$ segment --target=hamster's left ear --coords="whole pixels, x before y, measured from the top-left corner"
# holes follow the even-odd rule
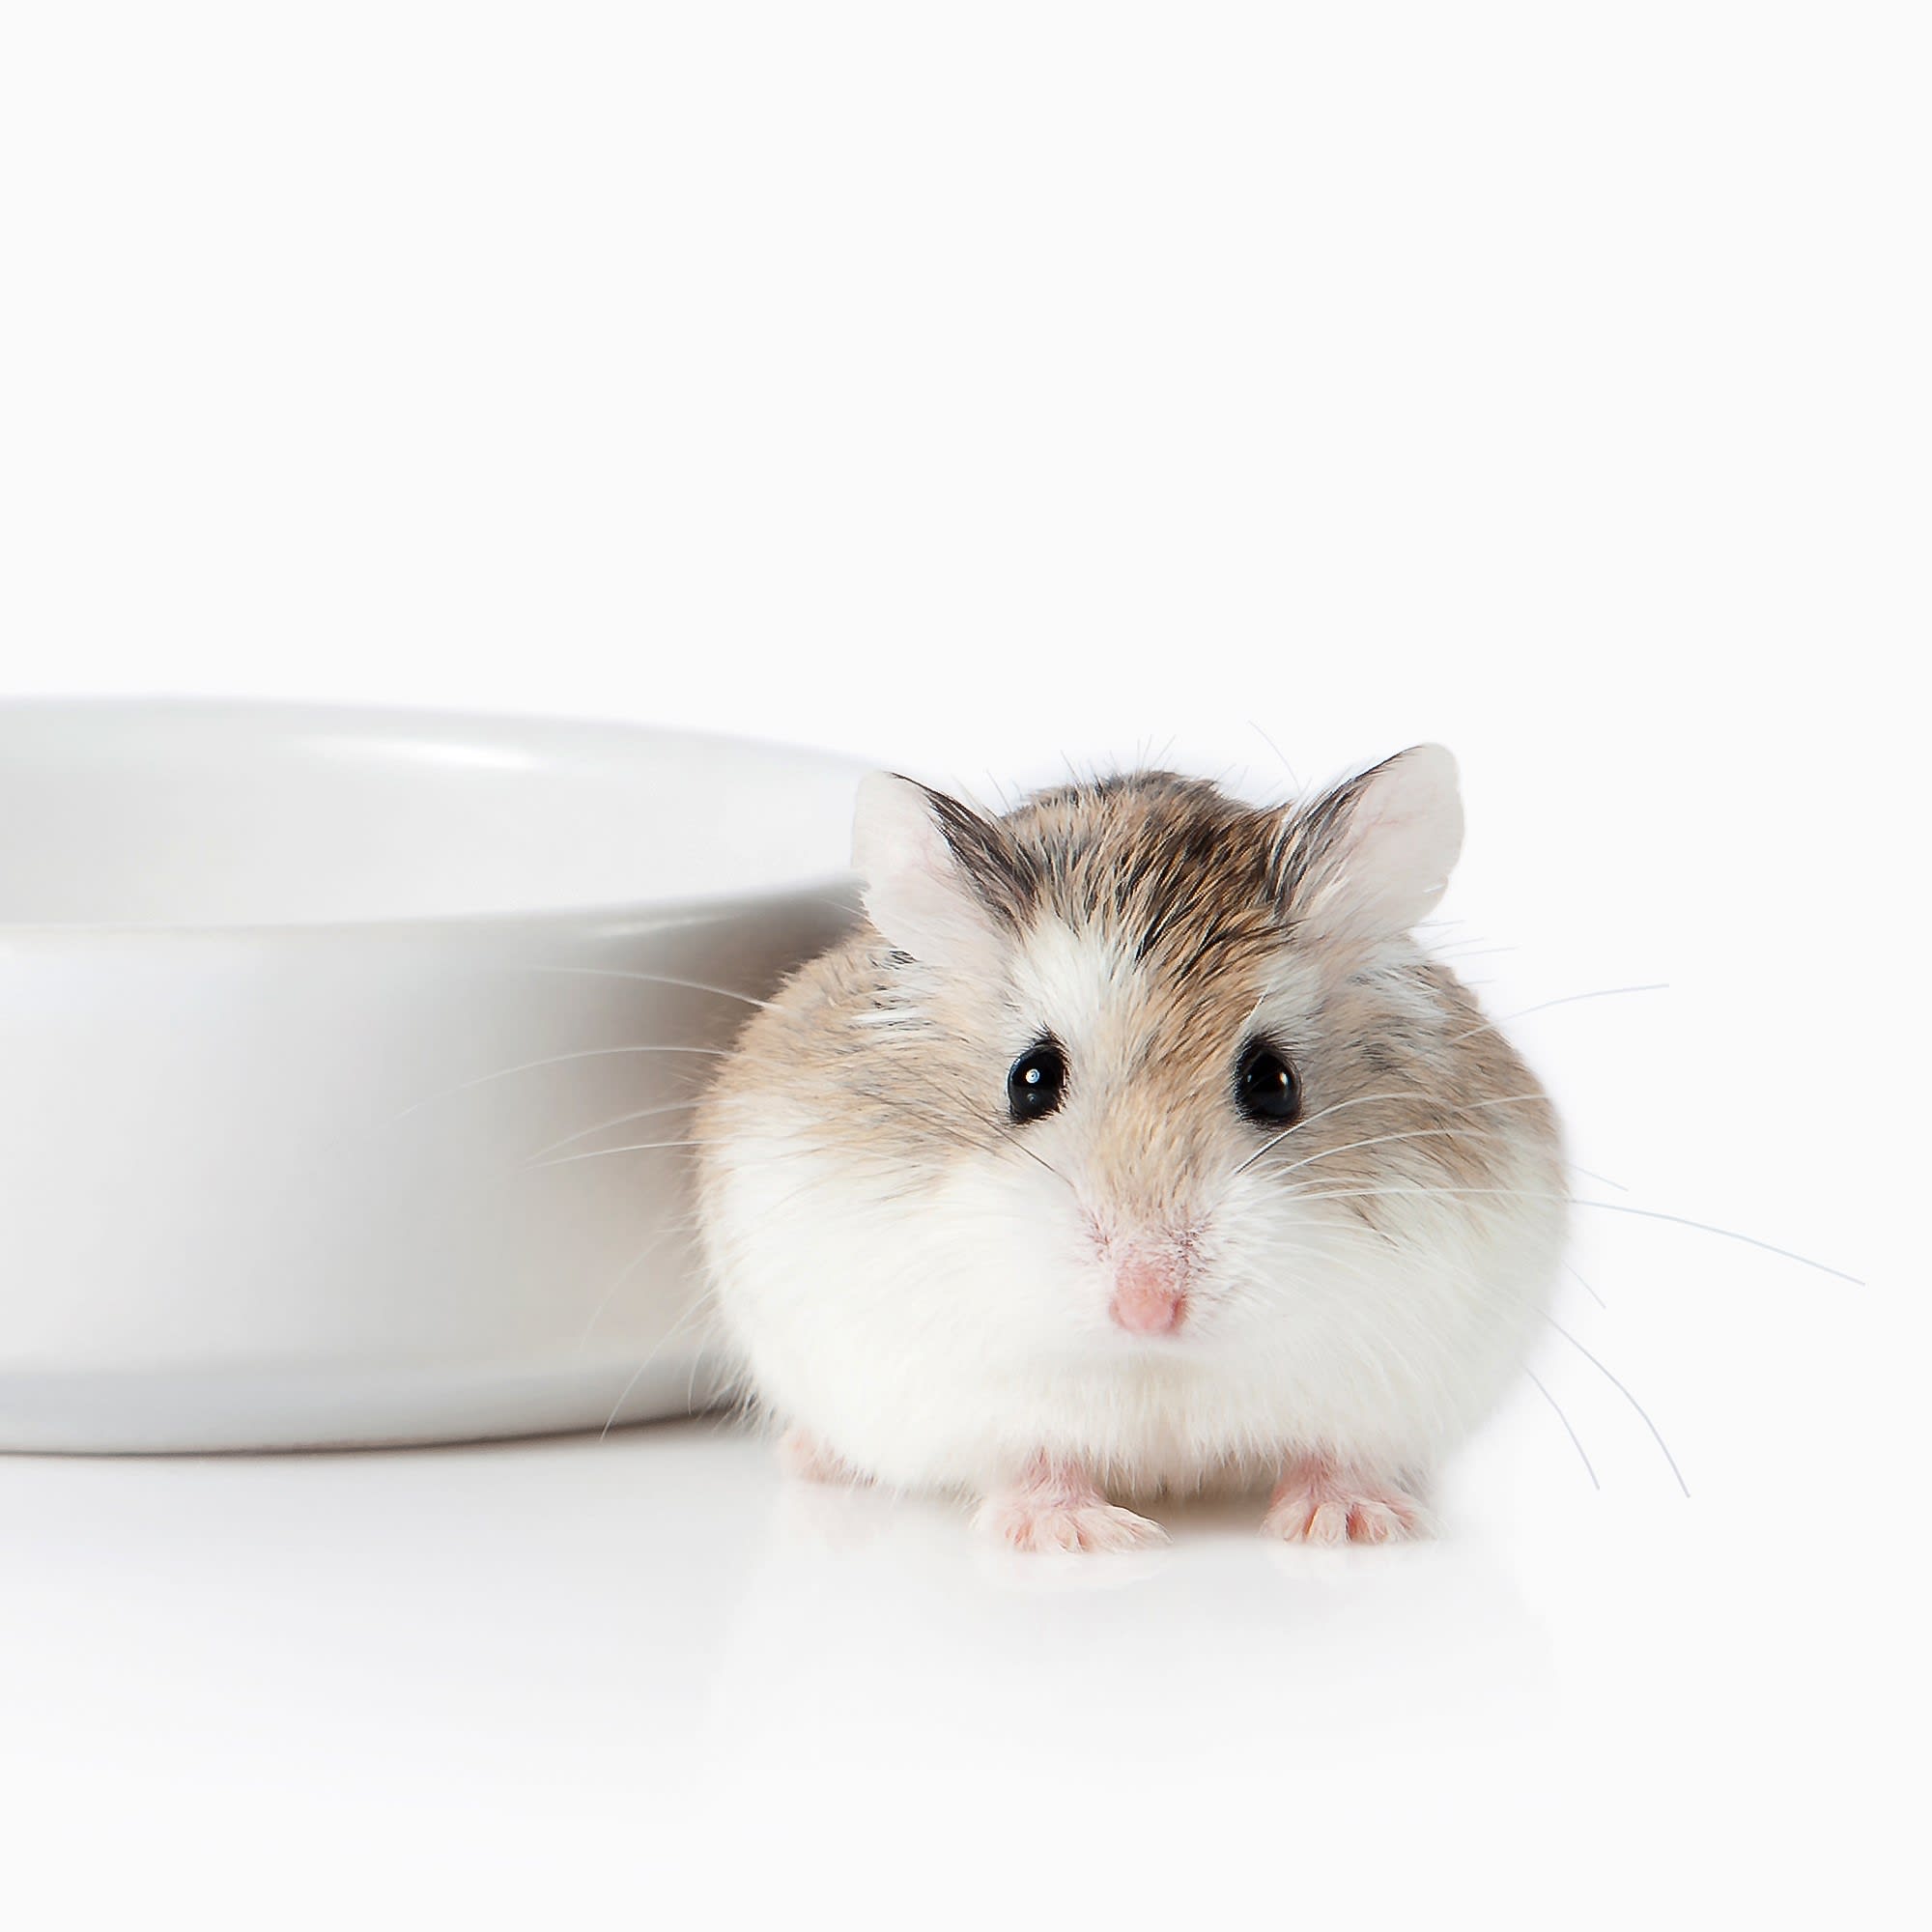
[[[929,965],[967,974],[990,973],[1003,965],[1018,912],[1009,903],[1015,883],[1008,876],[1016,862],[992,821],[954,799],[897,775],[878,771],[862,780],[855,804],[853,864],[865,881],[865,907],[874,925],[894,947]]]
[[[1375,940],[1406,933],[1427,916],[1440,899],[1462,846],[1463,820],[1453,755],[1439,744],[1413,747],[1332,789],[1313,804],[1285,809],[1273,860],[1276,893],[1287,919],[1313,937]]]

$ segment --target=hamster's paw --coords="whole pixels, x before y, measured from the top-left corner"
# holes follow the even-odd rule
[[[1083,1552],[1125,1550],[1149,1547],[1167,1540],[1161,1526],[1123,1508],[1099,1500],[1084,1504],[1057,1504],[1012,1494],[988,1498],[976,1514],[975,1526],[1013,1548],[1031,1552],[1051,1551]]]
[[[777,1459],[783,1473],[797,1480],[829,1485],[862,1486],[868,1480],[834,1455],[807,1430],[792,1426],[779,1438],[776,1448]]]
[[[1262,1525],[1264,1534],[1289,1541],[1320,1545],[1396,1542],[1427,1533],[1426,1512],[1420,1499],[1398,1485],[1314,1457],[1290,1462],[1277,1485]]]
[[[986,1496],[975,1516],[975,1527],[1011,1548],[1023,1551],[1096,1552],[1136,1549],[1166,1542],[1166,1534],[1155,1522],[1109,1502],[1079,1468],[1040,1457],[1014,1487]]]

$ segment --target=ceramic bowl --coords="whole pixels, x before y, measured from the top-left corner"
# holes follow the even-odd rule
[[[421,1441],[602,1427],[698,1407],[719,1394],[718,1365],[706,1354],[689,1218],[688,1109],[750,1006],[852,923],[855,895],[844,868],[857,767],[833,756],[736,740],[621,725],[235,704],[83,702],[0,704],[0,1449],[170,1451]]]

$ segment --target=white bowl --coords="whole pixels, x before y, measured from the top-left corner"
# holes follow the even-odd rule
[[[0,1449],[175,1450],[416,1441],[593,1427],[682,1410],[716,1399],[716,1371],[701,1348],[686,1179],[686,1107],[755,999],[850,924],[854,896],[843,871],[856,766],[820,753],[640,727],[234,704],[117,702],[0,704]]]

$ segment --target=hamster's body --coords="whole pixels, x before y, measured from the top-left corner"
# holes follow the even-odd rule
[[[811,1445],[807,1460],[900,1488],[961,1490],[986,1498],[985,1521],[1021,1547],[1094,1548],[1142,1540],[1153,1526],[1107,1502],[1239,1476],[1277,1482],[1269,1526],[1287,1536],[1377,1538],[1419,1528],[1430,1472],[1489,1410],[1519,1368],[1561,1249],[1564,1188],[1554,1120],[1534,1080],[1447,968],[1425,957],[1408,931],[1438,894],[1461,835],[1451,764],[1424,747],[1302,809],[1254,810],[1200,782],[1151,773],[1047,793],[996,821],[899,779],[867,781],[856,839],[871,923],[797,974],[749,1025],[699,1115],[700,1225],[721,1316],[759,1405]]]

